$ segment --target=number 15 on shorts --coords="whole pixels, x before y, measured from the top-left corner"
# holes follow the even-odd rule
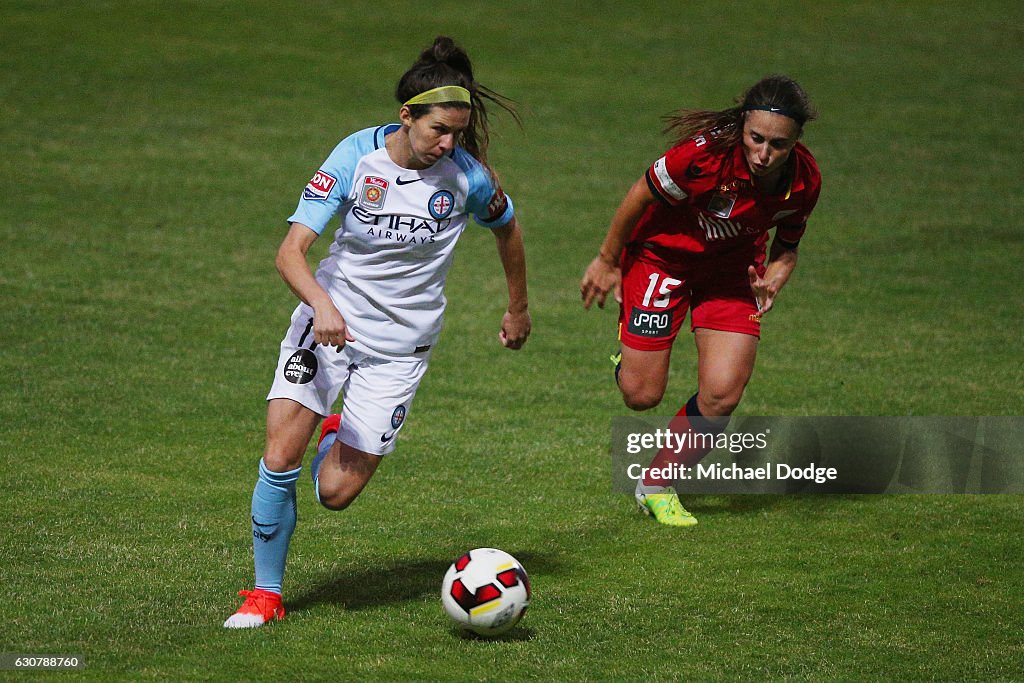
[[[660,273],[652,273],[649,277],[649,283],[642,302],[642,307],[667,308],[670,303],[670,296],[673,289],[683,282],[677,279],[665,277],[663,279]],[[657,284],[660,277],[661,283],[660,288]],[[657,298],[654,297],[657,292]]]

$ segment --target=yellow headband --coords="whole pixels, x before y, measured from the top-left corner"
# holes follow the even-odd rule
[[[413,97],[406,101],[403,106],[407,106],[415,104],[439,104],[453,102],[460,102],[471,104],[471,98],[469,90],[460,86],[444,86],[428,90]]]

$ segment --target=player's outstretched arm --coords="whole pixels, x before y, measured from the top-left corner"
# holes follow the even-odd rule
[[[509,302],[507,310],[503,317],[499,334],[500,341],[507,349],[518,350],[524,345],[531,331],[532,322],[528,309],[525,250],[521,231],[517,219],[513,218],[509,223],[493,230],[499,255],[505,274],[509,297]]]
[[[345,321],[327,293],[316,280],[308,264],[306,257],[309,249],[318,236],[310,227],[294,222],[279,248],[275,262],[278,272],[291,289],[300,299],[314,310],[314,338],[317,343],[326,346],[335,346],[340,349],[346,342],[355,340],[349,333]]]
[[[599,307],[603,308],[608,294],[612,292],[617,303],[622,302],[620,256],[623,248],[640,218],[649,205],[656,201],[644,177],[640,177],[629,190],[615,213],[599,253],[589,265],[580,283],[580,294],[586,310],[596,301]]]

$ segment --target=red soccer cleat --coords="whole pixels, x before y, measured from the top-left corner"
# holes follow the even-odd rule
[[[224,628],[253,628],[261,626],[272,620],[280,620],[284,618],[285,612],[282,602],[282,598],[279,594],[259,589],[255,589],[251,591],[242,590],[238,594],[246,598],[238,611],[224,622]]]

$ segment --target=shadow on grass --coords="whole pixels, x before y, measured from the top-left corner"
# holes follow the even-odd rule
[[[703,494],[690,494],[681,497],[686,508],[695,514],[712,516],[719,514],[744,515],[759,513],[768,509],[787,507],[800,507],[809,509],[818,509],[853,502],[865,503],[881,496],[858,494],[831,494],[796,493],[792,494],[739,494],[725,495]]]
[[[699,513],[703,515],[730,514],[754,514],[779,505],[782,501],[783,496],[767,495],[686,495],[681,497],[687,510],[695,514]]]
[[[370,568],[362,568],[325,576],[288,602],[290,612],[300,612],[319,604],[334,604],[350,610],[357,610],[432,597],[440,598],[440,590],[443,577],[454,558],[447,556],[395,561]],[[558,565],[553,555],[524,552],[516,552],[513,548],[510,552],[527,568],[528,573],[549,574],[558,572]],[[514,635],[518,629],[514,629],[510,635]]]
[[[521,626],[516,626],[508,632],[499,636],[482,636],[453,626],[450,631],[453,637],[468,641],[487,642],[518,642],[529,641],[533,639],[535,635],[534,629]]]

